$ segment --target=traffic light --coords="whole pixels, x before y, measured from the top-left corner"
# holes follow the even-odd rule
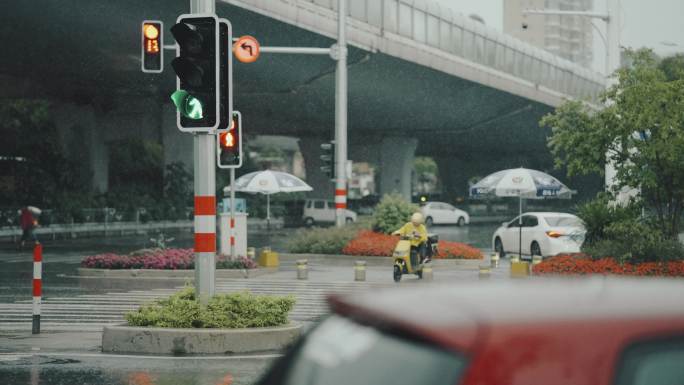
[[[324,165],[319,168],[323,172],[331,179],[335,179],[335,140],[328,143],[324,143],[320,146],[322,154],[321,153],[320,158]]]
[[[153,73],[159,73],[163,71],[163,24],[161,21],[147,20],[142,22],[141,39],[142,44],[141,57],[142,72]]]
[[[177,57],[170,63],[177,75],[177,90],[170,96],[177,109],[177,125],[180,130],[186,132],[209,132],[221,127],[222,116],[230,116],[228,97],[228,48],[220,49],[230,44],[230,29],[227,21],[218,19],[215,15],[179,15],[175,25],[170,30],[177,43]],[[223,70],[227,74],[222,77]]]
[[[242,142],[241,127],[242,129],[241,115],[239,111],[233,111],[233,118],[230,127],[226,130],[221,130],[217,132],[217,164],[219,168],[239,168],[242,164]]]
[[[232,112],[232,26],[228,20],[221,18],[219,21],[219,42],[220,40],[219,51],[220,56],[219,65],[219,84],[220,88],[219,92],[220,96],[219,103],[220,118],[218,130],[227,129],[232,123],[232,119],[229,118],[234,115]]]

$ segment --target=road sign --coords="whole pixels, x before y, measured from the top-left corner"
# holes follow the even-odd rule
[[[246,35],[239,38],[233,45],[233,52],[237,60],[244,63],[251,63],[257,60],[259,56],[260,52],[260,46],[258,42],[253,36]]]
[[[142,24],[142,50],[141,54],[142,58],[142,71],[150,73],[159,73],[163,71],[163,24],[161,21],[151,20],[145,20]]]

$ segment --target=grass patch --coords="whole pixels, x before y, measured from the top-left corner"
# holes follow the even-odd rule
[[[196,299],[194,288],[188,286],[167,299],[156,301],[137,310],[126,314],[125,318],[129,326],[140,326],[174,328],[247,328],[280,326],[288,324],[288,315],[295,303],[295,298],[291,296],[273,296],[255,295],[247,292],[219,295],[212,297],[206,307],[202,307]]]

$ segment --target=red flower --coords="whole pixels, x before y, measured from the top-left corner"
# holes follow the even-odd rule
[[[684,261],[669,262],[665,263],[649,262],[636,264],[628,263],[619,263],[615,258],[602,258],[597,260],[593,260],[588,256],[581,254],[574,255],[560,255],[548,258],[533,267],[533,273],[538,274],[584,275],[589,274],[644,276],[657,276],[684,277]]]

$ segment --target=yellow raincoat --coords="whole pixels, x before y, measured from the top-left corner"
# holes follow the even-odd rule
[[[396,235],[406,236],[410,237],[410,241],[412,246],[418,246],[422,243],[427,241],[428,237],[426,227],[422,224],[416,226],[411,222],[409,222],[404,225],[398,230],[392,233]]]

